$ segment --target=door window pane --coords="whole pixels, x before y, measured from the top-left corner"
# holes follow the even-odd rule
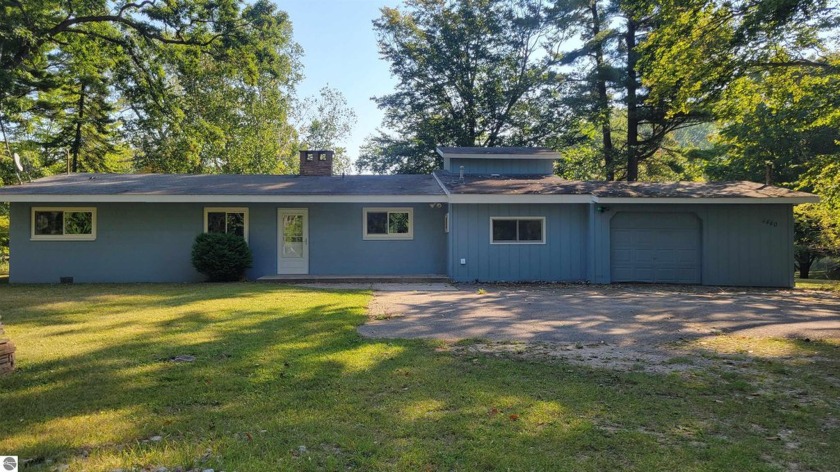
[[[303,215],[283,215],[283,257],[290,258],[303,258]]]

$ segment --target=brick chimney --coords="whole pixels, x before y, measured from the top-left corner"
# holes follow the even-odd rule
[[[324,150],[302,150],[300,153],[300,175],[305,176],[331,176],[334,151]]]

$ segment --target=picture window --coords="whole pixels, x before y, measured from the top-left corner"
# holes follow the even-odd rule
[[[545,244],[545,217],[492,217],[491,222],[490,235],[492,244]]]
[[[62,208],[32,208],[32,220],[31,239],[36,240],[94,240],[96,236],[96,208]]]

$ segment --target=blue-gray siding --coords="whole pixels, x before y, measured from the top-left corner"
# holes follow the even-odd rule
[[[554,172],[554,161],[549,159],[504,159],[444,158],[444,169],[457,174],[460,170],[460,166],[464,166],[464,170],[465,174],[496,174],[519,175],[552,175]]]
[[[613,205],[606,207],[595,205],[533,205],[511,204],[507,205],[450,205],[450,243],[448,259],[450,275],[455,281],[590,281],[596,283],[611,283],[611,221],[618,215],[634,214],[638,216],[653,213],[694,215],[700,222],[700,284],[712,285],[791,287],[793,283],[793,234],[792,207],[788,205]],[[547,239],[545,245],[490,245],[490,218],[494,216],[546,216]]]
[[[96,241],[31,241],[30,236],[31,206],[62,206],[58,203],[31,204],[11,204],[11,282],[15,283],[36,282],[58,282],[60,277],[71,276],[78,282],[177,282],[202,280],[190,265],[189,254],[194,237],[202,231],[204,206],[249,207],[249,243],[254,255],[254,266],[247,274],[250,279],[277,273],[277,209],[283,207],[309,209],[310,275],[356,275],[447,274],[455,281],[572,281],[611,282],[611,223],[618,214],[694,214],[700,223],[701,283],[707,285],[773,286],[788,287],[793,285],[793,218],[791,205],[669,205],[522,204],[450,205],[435,209],[428,204],[236,204],[214,205],[192,204],[159,204],[81,203],[63,206],[93,206],[98,209]],[[362,236],[362,209],[367,206],[414,207],[414,239],[406,241],[365,241]],[[546,218],[546,244],[490,244],[490,218],[494,216],[538,216]],[[444,233],[444,214],[450,213],[450,233]]]
[[[457,281],[581,281],[586,279],[587,205],[502,204],[496,205],[451,205],[450,216],[451,245],[450,250],[450,277]],[[490,218],[497,216],[537,216],[546,218],[546,244],[490,244]],[[464,265],[460,263],[462,258],[466,260]]]
[[[446,237],[443,224],[446,208],[432,208],[427,204],[291,204],[287,205],[230,203],[222,205],[186,204],[141,204],[99,203],[64,205],[57,203],[29,205],[14,202],[11,206],[11,249],[10,280],[14,283],[55,283],[63,276],[72,276],[76,282],[176,282],[197,281],[203,278],[190,265],[190,249],[195,236],[202,231],[204,207],[208,206],[249,207],[249,244],[254,256],[254,267],[246,273],[249,279],[277,273],[277,210],[282,207],[309,208],[310,275],[357,275],[446,274]],[[31,206],[91,206],[97,208],[97,239],[93,241],[31,241],[30,236]],[[414,207],[414,236],[413,240],[393,241],[362,240],[362,207]]]
[[[446,274],[446,235],[444,231],[445,207],[432,209],[428,203],[416,204],[327,204],[309,207],[310,257],[310,273],[330,275],[356,275],[360,274],[381,275],[426,274]],[[413,240],[362,240],[363,223],[362,212],[364,207],[389,207],[413,207],[414,235]],[[276,221],[276,205],[273,215]]]
[[[12,202],[10,218],[10,281],[14,283],[58,283],[60,277],[73,277],[76,282],[165,282],[196,281],[202,279],[189,263],[191,246],[203,223],[203,210],[201,205],[183,204],[75,204],[70,205],[57,203],[31,205]],[[97,239],[93,241],[34,241],[30,239],[31,206],[43,207],[95,207],[97,211]]]

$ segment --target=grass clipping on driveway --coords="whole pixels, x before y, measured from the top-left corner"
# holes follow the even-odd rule
[[[369,292],[303,290],[258,284],[200,285],[48,286],[0,286],[5,329],[18,347],[18,371],[0,378],[0,454],[18,455],[30,470],[106,470],[207,469],[234,471],[353,469],[448,470],[510,469],[515,470],[837,470],[840,464],[840,382],[837,375],[840,350],[833,344],[773,341],[784,357],[764,355],[744,368],[690,370],[663,374],[593,368],[557,360],[469,352],[426,341],[380,341],[361,338],[354,329],[365,321]],[[791,363],[791,354],[802,350],[803,365]]]

